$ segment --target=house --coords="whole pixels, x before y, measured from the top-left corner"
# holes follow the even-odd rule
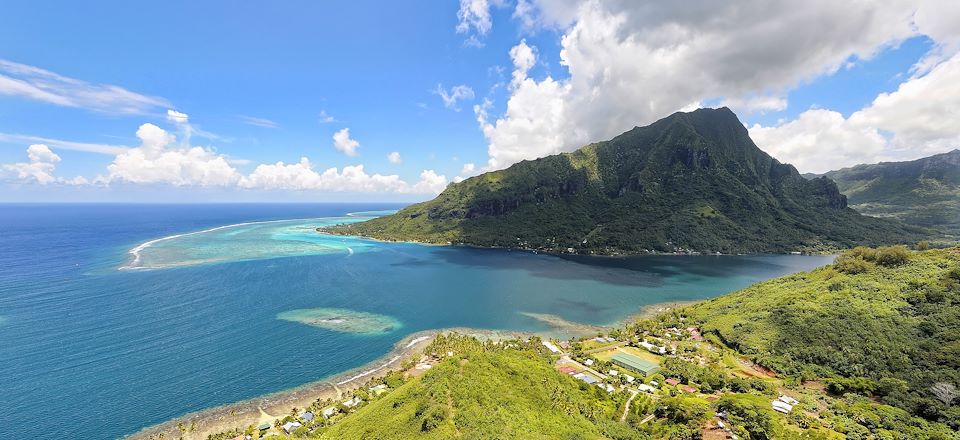
[[[559,371],[565,374],[573,374],[577,372],[577,370],[575,367],[567,365],[559,368]]]
[[[342,404],[348,408],[352,408],[358,406],[361,402],[362,404],[363,400],[356,396],[351,399],[344,402]]]
[[[309,422],[313,420],[314,419],[314,415],[313,413],[308,411],[302,414],[301,417],[303,420]]]
[[[282,425],[282,429],[287,433],[289,434],[291,433],[298,428],[299,428],[303,425],[299,423],[294,421],[293,421],[285,423],[286,424]]]
[[[678,379],[673,378],[670,378],[665,380],[665,382],[669,385],[675,386],[681,383],[680,382]]]
[[[386,392],[388,387],[384,384],[380,384],[380,385],[375,386],[368,389],[370,393],[376,396],[378,396]]]
[[[785,395],[781,395],[778,399],[773,401],[772,404],[773,409],[777,411],[785,414],[790,412],[795,405],[799,404],[799,401],[791,397]]]
[[[654,363],[633,355],[622,352],[618,352],[611,358],[611,362],[619,366],[643,375],[644,376],[648,375],[659,369],[658,365]]]
[[[612,376],[616,376],[620,373],[616,370],[609,370],[608,373],[608,375]]]
[[[603,383],[597,383],[597,384],[600,388],[605,390],[609,393],[614,393],[615,389],[612,385]]]
[[[786,414],[792,410],[793,406],[789,404],[779,400],[774,400],[772,404],[773,409],[779,412]]]
[[[687,329],[690,334],[692,339],[696,341],[703,341],[704,339],[700,331],[697,327],[690,327]]]
[[[582,373],[578,373],[573,376],[575,378],[584,382],[588,384],[591,384],[599,382],[599,380],[591,375],[586,374]]]
[[[659,354],[665,354],[666,350],[664,347],[657,346],[653,344],[649,343],[645,341],[641,341],[637,344],[651,352]]]
[[[592,366],[594,364],[594,360],[592,359],[587,359],[584,363],[584,365],[588,366]]]
[[[697,389],[693,387],[687,385],[687,386],[680,387],[683,392],[692,394],[697,392]]]
[[[629,383],[633,383],[635,380],[635,378],[633,376],[624,374],[626,375],[624,375],[625,380]]]
[[[543,342],[542,340],[542,345],[546,347],[550,352],[555,353],[561,353],[561,350],[552,343],[549,341],[544,340]]]
[[[782,401],[785,403],[792,405],[796,405],[800,403],[800,402],[793,398],[786,395],[781,395],[778,400]]]
[[[269,423],[263,423],[257,426],[258,430],[263,431],[268,430],[270,429],[272,425]]]
[[[652,393],[656,391],[656,388],[646,384],[638,384],[638,389],[643,392]]]
[[[322,414],[325,418],[329,418],[338,413],[338,408],[334,406],[330,406],[332,407],[325,408],[322,412]]]

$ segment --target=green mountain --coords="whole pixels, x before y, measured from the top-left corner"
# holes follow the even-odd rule
[[[910,224],[926,227],[942,228],[955,235],[960,235],[960,149],[908,162],[889,162],[867,165],[860,165],[829,172],[824,175],[835,181],[841,192],[847,196],[852,208],[864,214],[880,217],[892,217]]]
[[[925,231],[892,221],[863,216],[848,208],[846,199],[829,178],[806,179],[792,166],[780,163],[759,149],[751,140],[745,127],[728,108],[674,114],[645,127],[637,127],[608,141],[591,144],[576,151],[518,163],[506,169],[487,173],[451,185],[434,200],[413,205],[391,216],[328,229],[332,233],[359,235],[388,240],[400,240],[612,254],[685,249],[708,252],[777,252],[851,247],[860,244],[908,243],[918,241]]]

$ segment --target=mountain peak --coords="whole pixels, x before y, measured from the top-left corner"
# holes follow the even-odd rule
[[[846,200],[830,179],[804,180],[794,167],[778,162],[755,146],[743,124],[731,110],[724,107],[675,113],[646,127],[637,127],[610,140],[594,143],[578,150],[515,164],[506,169],[483,174],[449,186],[434,200],[410,206],[393,215],[332,229],[336,232],[387,239],[598,253],[632,253],[685,250],[733,252],[780,252],[801,249],[826,249],[863,244],[885,244],[898,240],[916,241],[918,234],[897,223],[861,216],[846,207]]]

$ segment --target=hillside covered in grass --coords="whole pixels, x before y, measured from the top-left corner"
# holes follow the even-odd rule
[[[943,228],[955,236],[960,236],[960,149],[908,162],[886,162],[877,164],[861,165],[829,172],[824,175],[835,181],[841,192],[847,196],[852,208],[867,215],[896,218],[907,223],[927,227]]]
[[[715,334],[726,344],[776,372],[801,379],[827,378],[826,385],[836,393],[852,392],[872,396],[888,404],[933,421],[952,421],[955,429],[960,427],[960,393],[955,389],[960,383],[960,248],[911,252],[901,248],[870,249],[858,248],[841,255],[834,264],[814,271],[760,283],[743,290],[689,307],[684,312],[706,332]]]
[[[864,216],[847,207],[847,200],[828,178],[804,179],[792,165],[780,163],[754,145],[745,127],[728,108],[674,114],[645,127],[637,127],[608,141],[588,145],[576,151],[518,163],[506,169],[487,173],[451,185],[434,200],[413,205],[395,214],[355,224],[325,229],[329,232],[385,239],[609,254],[688,250],[707,252],[775,252],[848,248],[855,246],[916,242],[926,231],[894,221]]]

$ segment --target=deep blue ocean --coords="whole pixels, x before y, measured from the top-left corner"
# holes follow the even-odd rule
[[[298,386],[376,360],[406,335],[421,330],[450,327],[543,331],[551,328],[523,313],[555,314],[571,321],[600,325],[616,322],[652,303],[713,297],[759,281],[827,264],[831,257],[774,256],[650,256],[623,258],[559,257],[525,252],[376,242],[362,239],[324,236],[314,231],[316,225],[359,220],[400,206],[387,204],[133,205],[97,204],[0,205],[0,421],[0,432],[33,438],[117,438],[186,413]],[[331,308],[373,314],[397,323],[391,331],[368,333],[341,332],[277,318],[289,310]]]

